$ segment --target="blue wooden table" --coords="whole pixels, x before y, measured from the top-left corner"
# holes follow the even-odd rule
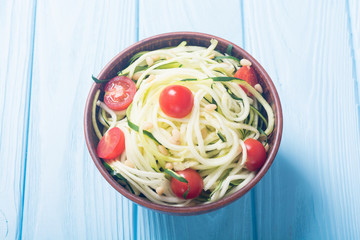
[[[360,239],[360,87],[360,2],[356,0],[333,1],[323,0],[314,1],[256,0],[193,1],[189,0],[169,1],[163,0],[91,1],[0,0],[0,239]],[[277,88],[283,107],[284,125],[282,142],[277,156],[270,170],[254,189],[233,204],[212,213],[197,216],[183,217],[160,214],[136,205],[123,197],[109,185],[95,167],[86,147],[83,131],[83,114],[86,98],[92,83],[91,74],[97,75],[109,60],[126,47],[149,36],[172,31],[195,31],[207,33],[227,39],[242,47],[256,58],[268,72]]]

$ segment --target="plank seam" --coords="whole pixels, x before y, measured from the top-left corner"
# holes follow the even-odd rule
[[[137,204],[133,203],[132,213],[133,217],[132,221],[133,233],[133,239],[137,240],[137,222],[138,212],[138,208]],[[139,40],[139,3],[140,5],[139,0],[136,0],[135,11],[135,16],[136,30],[135,34],[136,42],[140,41]]]
[[[22,153],[23,162],[22,177],[23,175],[22,184],[22,194],[21,198],[20,215],[19,221],[20,223],[18,232],[19,234],[19,239],[22,239],[23,221],[25,194],[26,173],[28,153],[28,144],[30,119],[31,97],[32,88],[33,72],[34,53],[35,41],[35,30],[36,22],[37,4],[37,0],[34,1],[33,15],[33,19],[31,33],[30,49],[31,49],[29,61],[29,79],[27,95],[28,103],[26,107],[24,116],[25,120],[25,124],[24,129],[25,134],[24,142],[25,140],[24,149]]]
[[[240,2],[240,8],[241,20],[241,24],[242,30],[241,28],[242,34],[242,48],[245,49],[245,34],[244,36],[245,31],[244,16],[244,1],[242,0]]]
[[[356,64],[356,60],[354,47],[352,29],[352,25],[350,11],[350,7],[349,0],[346,0],[347,23],[349,34],[349,42],[351,55],[352,63],[352,75],[354,83],[355,98],[355,102],[357,107],[357,113],[358,121],[356,122],[360,122],[360,103],[359,91]]]
[[[250,193],[251,205],[252,226],[252,237],[254,240],[258,239],[257,230],[256,206],[256,202],[255,200],[256,198],[255,193],[255,189],[252,189]],[[245,34],[245,26],[244,7],[244,0],[241,0],[240,3],[241,22],[242,40],[242,47],[244,50],[246,45]]]
[[[358,120],[356,124],[356,129],[359,130],[360,114],[360,102],[359,87],[357,74],[355,49],[354,48],[352,25],[350,9],[350,5],[349,0],[346,0],[346,8],[347,20],[347,24],[349,35],[349,39],[350,51],[352,63],[352,75],[354,87],[355,102],[356,106],[357,116]],[[355,232],[355,236],[356,236],[360,233],[359,232]],[[357,222],[353,223],[356,227]],[[358,132],[359,134],[359,131],[355,131]]]

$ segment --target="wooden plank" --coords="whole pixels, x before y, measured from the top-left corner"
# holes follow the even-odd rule
[[[358,107],[357,112],[359,120],[360,118],[360,85],[359,81],[360,67],[359,61],[360,63],[360,13],[359,15],[360,9],[360,2],[355,0],[346,1],[347,19],[347,24],[349,31],[349,44],[351,49],[352,65],[353,72],[352,73],[354,83],[355,99]],[[357,147],[360,149],[360,146]]]
[[[18,2],[10,1],[6,1],[1,3],[0,14],[0,20],[1,24],[0,33],[0,98],[0,204],[0,239],[18,239],[21,233],[23,206],[23,191],[27,144],[28,117],[30,86],[31,81],[32,63],[34,12],[35,12],[34,1]]]
[[[155,1],[140,1],[139,10],[139,35],[141,39],[154,35],[167,32],[180,31],[195,31],[202,32],[218,36],[229,40],[241,46],[243,37],[242,32],[240,1],[228,1],[225,3],[218,1],[165,1],[157,0]],[[157,213],[142,207],[138,208],[138,235],[140,239],[249,239],[253,239],[252,214],[252,207],[251,194],[247,193],[243,198],[228,206],[218,211],[203,215],[187,217],[173,216]]]
[[[257,239],[359,239],[359,218],[360,210],[358,204],[360,200],[359,179],[360,139],[358,105],[358,96],[355,96],[354,81],[359,81],[354,74],[355,65],[351,50],[356,48],[350,44],[348,14],[345,2],[313,1],[298,2],[288,1],[246,1],[244,5],[245,23],[246,48],[258,59],[269,73],[278,89],[282,102],[284,118],[284,133],[279,153],[270,171],[257,187],[255,192],[256,200]],[[350,16],[351,22],[357,21]]]
[[[181,31],[193,31],[206,33],[221,37],[228,40],[241,45],[242,41],[242,19],[241,14],[240,1],[232,0],[228,0],[225,4],[215,0],[208,1],[204,0],[196,1],[187,0],[181,1],[176,1],[156,0],[152,1],[140,0],[139,9],[139,35],[140,39],[161,33]]]
[[[106,2],[100,1],[45,1],[39,0],[37,8],[33,82],[32,86],[29,143],[27,159],[24,211],[23,236],[27,239],[128,239],[133,238],[132,211],[133,205],[110,186],[100,174],[91,159],[85,144],[83,129],[83,115],[86,98],[92,83],[91,74],[97,75],[107,62],[124,48],[136,41],[136,7],[133,1]]]

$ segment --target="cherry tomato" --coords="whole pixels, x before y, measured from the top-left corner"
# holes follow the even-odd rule
[[[188,115],[192,110],[194,102],[194,98],[192,92],[187,88],[183,86],[179,85],[171,85],[164,88],[161,93],[159,99],[160,107],[163,112],[167,115],[174,118],[182,118]]]
[[[188,184],[186,183],[181,182],[174,178],[171,179],[171,188],[175,195],[180,198],[184,198],[183,196],[189,186],[189,191],[186,197],[186,199],[191,199],[195,198],[200,195],[203,189],[203,181],[201,177],[198,172],[192,169],[189,168],[185,169],[186,170],[175,172],[179,175],[185,178],[188,182]]]
[[[244,141],[245,147],[246,145],[247,155],[247,159],[245,164],[249,171],[256,171],[261,168],[264,164],[266,159],[266,151],[263,145],[258,141],[254,139],[250,138]]]
[[[136,86],[134,82],[129,78],[125,76],[117,76],[113,78],[105,85],[105,90],[104,101],[107,106],[111,109],[117,111],[126,109],[131,103],[133,99],[136,92]]]
[[[235,77],[244,80],[248,83],[253,87],[258,83],[256,74],[254,70],[251,66],[243,66],[239,69],[238,69],[234,76]],[[252,95],[245,87],[241,86],[241,87],[249,96],[253,96]]]
[[[121,155],[125,148],[125,137],[123,132],[118,127],[114,127],[107,131],[106,133],[101,139],[97,147],[97,153],[99,157],[105,159],[103,160],[108,160],[113,159]]]

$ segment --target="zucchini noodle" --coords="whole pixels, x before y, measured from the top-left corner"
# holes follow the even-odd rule
[[[246,82],[233,77],[236,70],[240,67],[240,61],[233,57],[216,51],[217,40],[211,39],[209,47],[187,46],[185,41],[176,47],[160,49],[136,54],[131,60],[131,64],[118,73],[133,79],[136,83],[137,91],[131,104],[126,111],[126,116],[120,115],[109,108],[99,99],[96,104],[102,110],[96,116],[104,132],[116,126],[124,132],[125,140],[125,151],[118,158],[107,162],[114,174],[118,174],[124,178],[128,188],[136,194],[142,196],[155,203],[174,206],[186,206],[213,202],[237,191],[243,187],[255,176],[255,172],[249,171],[245,165],[247,154],[244,142],[247,138],[254,138],[266,145],[264,138],[272,133],[274,126],[274,114],[270,106],[260,93]],[[194,97],[194,103],[191,113],[183,118],[171,118],[161,111],[159,103],[159,96],[163,89],[170,85],[181,85],[187,87],[192,93]],[[163,171],[170,166],[175,171],[191,168],[197,171],[203,179],[204,187],[202,194],[198,198],[187,200],[176,197],[171,189],[170,183],[171,177]],[[249,97],[241,87],[245,88],[253,95]]]

